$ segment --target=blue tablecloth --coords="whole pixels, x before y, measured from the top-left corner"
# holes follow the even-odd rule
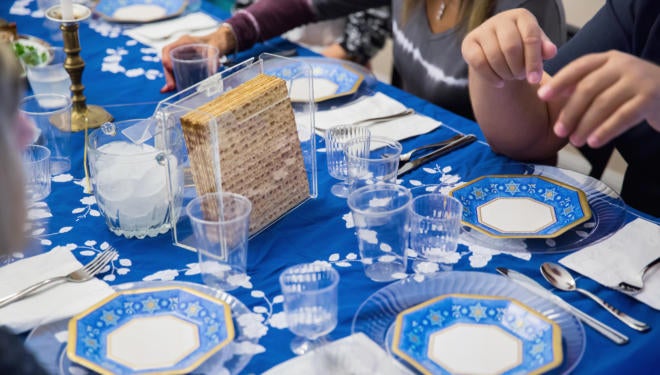
[[[287,346],[293,335],[285,328],[278,278],[281,271],[289,265],[320,260],[329,262],[339,270],[341,277],[339,288],[339,324],[332,334],[335,339],[351,334],[351,322],[359,304],[385,285],[366,279],[359,260],[356,240],[345,200],[334,197],[328,190],[333,181],[327,173],[324,153],[318,152],[319,196],[303,205],[249,242],[248,280],[238,289],[231,292],[253,311],[262,352],[255,354],[243,373],[260,373],[294,356]],[[194,266],[197,261],[196,253],[172,245],[171,234],[140,240],[120,238],[108,231],[92,196],[83,192],[83,133],[74,133],[73,138],[73,167],[70,174],[55,176],[51,194],[44,203],[31,208],[32,217],[45,219],[49,224],[35,235],[40,246],[27,252],[48,251],[57,246],[68,246],[82,261],[86,250],[98,251],[103,243],[108,243],[120,250],[120,257],[103,277],[111,285],[142,280],[174,280],[201,283],[201,279]],[[158,92],[164,83],[158,52],[123,35],[121,26],[93,18],[80,24],[81,55],[85,61],[84,82],[88,104],[102,105],[118,120],[150,116],[159,101],[169,96]],[[630,336],[630,344],[618,346],[586,326],[586,353],[574,373],[583,374],[657,373],[660,363],[658,353],[660,313],[620,293],[583,278],[580,284],[632,315],[656,327],[649,333],[641,334],[629,329],[591,301],[577,294],[558,293],[576,306]],[[435,140],[446,139],[458,132],[477,134],[481,140],[431,163],[405,176],[400,184],[411,187],[427,184],[464,182],[485,174],[505,171],[510,160],[493,153],[484,141],[477,124],[386,84],[378,83],[375,88],[421,113],[442,121],[443,126],[429,134],[404,141],[404,150]],[[559,260],[564,254],[510,253],[469,245],[460,245],[458,260],[453,269],[495,273],[495,267],[501,266],[519,270],[545,284],[538,270],[541,262]],[[35,2],[9,0],[0,5],[0,17],[17,22],[19,33],[40,37],[55,45],[62,45],[60,32],[44,19]],[[277,38],[239,55],[238,60],[262,52],[296,47],[286,41]],[[218,17],[227,16],[205,3],[202,8]],[[299,55],[311,54],[307,50],[298,48]]]

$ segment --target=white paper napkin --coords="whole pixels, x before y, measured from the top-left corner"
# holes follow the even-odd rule
[[[305,375],[309,374],[322,375],[349,374],[362,375],[396,375],[413,374],[390,356],[378,345],[361,332],[330,343],[302,356],[294,358],[278,365],[265,372],[263,375]]]
[[[74,283],[70,282],[62,283],[11,304],[0,309],[0,325],[6,326],[14,332],[19,333],[27,331],[40,325],[72,316],[84,310],[104,298],[112,294],[114,290],[104,281],[95,278],[89,281],[81,283]],[[6,296],[47,278],[56,276],[65,275],[81,267],[81,264],[69,250],[64,247],[57,247],[47,253],[24,259],[0,268],[0,298]]]
[[[160,52],[164,46],[174,41],[184,34],[199,35],[204,35],[210,33],[218,27],[219,22],[207,14],[200,12],[196,12],[180,17],[159,22],[151,23],[127,30],[124,34],[144,44],[154,48]]]
[[[372,96],[366,96],[352,103],[333,109],[315,112],[315,128],[322,132],[333,126],[353,123],[365,119],[380,116],[386,116],[404,111],[406,107],[401,103],[382,93],[377,93]],[[424,115],[414,114],[407,116],[396,118],[386,122],[377,123],[372,125],[366,124],[373,136],[380,136],[400,140],[427,133],[441,126],[442,123]],[[297,121],[306,121],[301,118]]]
[[[648,263],[660,256],[660,225],[638,218],[623,227],[609,238],[562,258],[560,263],[606,286],[613,287],[638,273]],[[641,292],[632,297],[660,311],[660,266],[648,271],[645,278],[645,287]]]

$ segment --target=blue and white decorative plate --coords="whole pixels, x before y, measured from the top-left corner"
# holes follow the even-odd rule
[[[177,374],[190,372],[233,340],[235,334],[229,305],[223,301],[195,290],[183,287],[167,286],[123,291],[111,296],[72,318],[69,322],[69,343],[67,347],[67,355],[71,360],[102,374],[142,374],[146,373]]]
[[[266,69],[265,73],[286,80],[289,90],[289,96],[292,102],[306,103],[313,97],[313,102],[320,102],[353,94],[357,91],[364,79],[364,75],[346,63],[339,63],[333,59],[314,58],[300,59],[290,59],[291,63],[287,64],[279,64],[275,68]],[[313,84],[313,90],[310,86],[310,77]],[[311,65],[311,73],[309,70]]]
[[[453,294],[476,295],[483,297],[488,296],[515,300],[551,319],[560,327],[561,333],[563,360],[561,364],[547,373],[554,375],[566,375],[572,373],[582,359],[586,346],[586,336],[582,323],[574,316],[554,303],[499,275],[481,272],[467,271],[449,271],[424,275],[415,275],[387,285],[375,292],[361,304],[354,316],[351,333],[362,332],[384,349],[414,370],[413,366],[392,351],[395,323],[399,313],[411,307],[421,304],[439,296]]]
[[[450,294],[437,297],[407,309],[398,314],[395,325],[392,346],[394,352],[424,374],[451,374],[455,373],[468,374],[534,374],[543,373],[560,365],[563,359],[561,343],[561,330],[557,324],[521,303],[510,298],[464,294]]]
[[[188,4],[188,0],[100,0],[93,10],[93,12],[108,21],[112,22],[131,23],[147,23],[167,19],[181,15],[185,10]]]
[[[452,190],[449,194],[457,198],[464,206],[462,223],[492,237],[501,238],[554,238],[591,218],[591,212],[585,193],[579,189],[547,177],[528,175],[493,175],[478,178]]]

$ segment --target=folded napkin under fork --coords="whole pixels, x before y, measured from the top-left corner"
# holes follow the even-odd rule
[[[348,104],[335,108],[315,112],[315,129],[321,133],[334,126],[344,124],[353,124],[369,118],[379,117],[397,114],[406,110],[406,106],[394,99],[382,93],[378,92],[373,95],[362,97]],[[424,134],[436,129],[443,124],[439,121],[424,115],[413,113],[406,116],[398,117],[385,121],[374,123],[361,123],[360,126],[368,126],[372,136],[379,136],[397,140],[401,140]],[[297,123],[309,121],[306,116],[297,116]]]
[[[25,298],[0,309],[0,326],[5,326],[15,333],[22,333],[44,324],[73,316],[115,292],[107,283],[97,278],[81,283],[63,283]],[[58,246],[46,253],[20,260],[0,268],[0,296],[8,295],[48,278],[67,274],[83,266],[66,246]]]
[[[641,218],[636,218],[611,236],[601,241],[573,253],[561,259],[560,263],[592,279],[605,286],[621,291],[618,286],[620,282],[634,278],[644,266],[660,256],[660,225]],[[643,289],[638,293],[629,295],[655,309],[660,311],[660,267],[656,267],[647,272]]]

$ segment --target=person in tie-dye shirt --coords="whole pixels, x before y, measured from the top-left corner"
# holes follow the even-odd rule
[[[381,6],[391,5],[393,42],[394,67],[400,78],[400,86],[407,91],[456,113],[472,118],[467,81],[468,68],[461,55],[461,42],[468,32],[496,13],[519,7],[525,8],[535,15],[543,29],[554,42],[560,44],[564,41],[566,35],[563,8],[560,0],[367,0],[361,1],[341,0],[261,0],[245,9],[238,11],[212,34],[200,37],[185,36],[163,49],[163,64],[167,82],[161,91],[169,91],[175,88],[168,51],[175,46],[188,43],[200,42],[213,44],[225,54],[249,48],[255,43],[281,34],[297,26],[312,22],[342,17],[355,12]]]

